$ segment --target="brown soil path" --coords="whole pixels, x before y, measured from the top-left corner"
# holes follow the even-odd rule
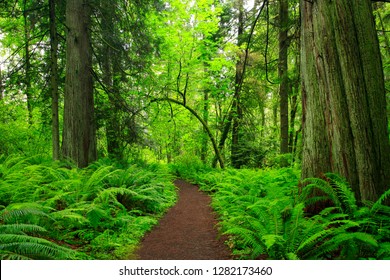
[[[210,197],[199,191],[197,187],[182,180],[176,180],[175,184],[179,189],[179,199],[176,205],[170,209],[157,226],[149,233],[144,238],[139,249],[136,253],[139,259],[146,260],[201,260],[214,259],[219,260],[230,259],[230,253],[222,240],[217,237],[216,221],[214,213],[209,205],[211,201]]]

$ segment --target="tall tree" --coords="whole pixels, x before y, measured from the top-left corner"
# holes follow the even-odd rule
[[[25,88],[25,92],[27,101],[28,117],[28,121],[30,125],[32,124],[33,112],[32,114],[33,108],[32,104],[33,102],[31,82],[31,65],[30,42],[30,30],[33,23],[29,20],[28,11],[29,13],[29,8],[26,0],[23,0],[23,18],[24,26],[23,24],[24,30],[24,60],[25,74],[24,78]]]
[[[278,73],[280,82],[279,89],[280,115],[280,153],[284,154],[289,152],[288,139],[289,124],[288,107],[288,94],[289,90],[288,69],[288,25],[289,21],[288,6],[288,0],[279,0],[279,54]]]
[[[96,132],[94,116],[93,82],[92,77],[92,54],[90,40],[90,14],[91,12],[90,1],[86,0],[68,0],[66,7],[66,25],[68,29],[66,40],[66,74],[65,85],[64,108],[64,123],[62,148],[63,156],[73,161],[80,167],[84,167],[97,158],[96,151]]]
[[[301,0],[301,50],[303,128],[302,178],[318,176],[326,172],[334,172],[346,177],[359,199],[375,201],[389,186],[390,178],[390,148],[387,127],[386,103],[383,73],[378,41],[373,18],[371,0],[351,1],[346,0],[330,1],[321,0],[313,1]]]
[[[58,110],[59,102],[58,79],[58,42],[56,22],[56,0],[49,0],[49,6],[50,28],[50,46],[51,60],[50,58],[51,66],[51,70],[50,85],[52,100],[52,156],[54,160],[58,160],[60,157],[60,146],[59,123],[59,108]]]
[[[115,2],[102,1],[101,7],[102,21],[101,19],[102,37],[104,42],[102,48],[102,75],[103,73],[102,82],[104,83],[108,97],[108,101],[109,114],[106,121],[106,128],[107,148],[109,155],[120,160],[122,157],[122,152],[120,140],[121,136],[120,121],[119,116],[120,110],[118,102],[115,98],[119,98],[119,90],[118,79],[121,75],[120,70],[120,59],[124,59],[120,53],[121,45],[117,42],[119,39],[117,29],[114,24],[116,7]]]
[[[234,168],[240,168],[242,164],[241,159],[242,159],[241,152],[241,140],[240,142],[241,134],[243,117],[243,113],[241,105],[241,94],[243,75],[243,56],[239,54],[239,58],[236,65],[236,69],[234,89],[234,98],[232,106],[232,134],[231,157],[231,161]],[[243,0],[238,0],[237,5],[237,10],[238,14],[237,21],[237,45],[240,49],[244,42],[244,2]]]

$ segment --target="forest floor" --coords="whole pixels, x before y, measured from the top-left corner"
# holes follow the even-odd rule
[[[188,183],[182,180],[177,180],[173,183],[179,188],[179,196],[177,204],[171,208],[155,227],[144,238],[139,249],[136,253],[138,259],[145,260],[206,260],[210,259],[221,260],[231,259],[231,255],[222,238],[218,238],[218,232],[216,226],[217,221],[216,216],[210,206],[211,198],[203,192],[199,191],[197,186]]]

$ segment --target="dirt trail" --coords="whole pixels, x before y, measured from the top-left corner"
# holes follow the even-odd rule
[[[179,189],[179,199],[176,205],[170,209],[157,226],[149,233],[144,238],[139,249],[136,253],[139,259],[146,260],[203,260],[212,259],[219,260],[230,259],[230,253],[222,240],[217,237],[218,233],[215,227],[216,222],[215,215],[209,205],[211,200],[209,196],[199,191],[197,187],[182,180],[176,180],[175,184]]]

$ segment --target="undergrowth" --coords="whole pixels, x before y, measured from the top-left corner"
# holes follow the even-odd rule
[[[65,252],[69,252],[69,248],[76,250],[85,254],[69,254],[72,258],[113,259],[123,259],[134,258],[133,253],[143,235],[155,225],[158,219],[176,201],[176,194],[171,175],[166,167],[155,164],[140,167],[134,164],[122,166],[108,160],[99,161],[84,169],[78,169],[69,163],[53,162],[43,156],[25,157],[15,156],[0,159],[0,206],[8,213],[8,209],[16,208],[22,211],[38,211],[45,214],[47,218],[36,221],[30,217],[30,222],[37,222],[23,228],[19,226],[20,221],[15,221],[15,228],[19,230],[15,240],[22,240],[20,236],[32,236],[27,243],[44,244],[61,244]],[[35,246],[36,256],[27,252],[23,256],[13,247],[0,246],[1,253],[3,258],[14,258],[12,254],[19,254],[21,258],[66,258],[61,252],[54,254],[46,254],[43,248]],[[0,244],[6,244],[11,242],[8,236],[0,235]],[[1,230],[13,227],[0,220]],[[39,236],[45,231],[45,237]]]
[[[212,196],[212,207],[218,213],[220,232],[228,237],[227,244],[231,249],[236,258],[247,259],[390,259],[390,207],[382,205],[383,201],[390,196],[390,190],[383,194],[377,202],[373,203],[367,202],[363,205],[358,205],[352,190],[345,180],[334,174],[328,174],[326,179],[311,178],[303,182],[306,186],[299,195],[298,187],[299,170],[289,168],[257,170],[241,169],[211,170],[203,167],[199,164],[191,168],[187,167],[188,163],[180,163],[170,167],[177,173],[197,184]],[[331,201],[332,207],[325,208],[318,215],[308,216],[306,212],[307,207],[322,200]],[[310,195],[313,189],[320,189],[323,195],[314,197]]]

